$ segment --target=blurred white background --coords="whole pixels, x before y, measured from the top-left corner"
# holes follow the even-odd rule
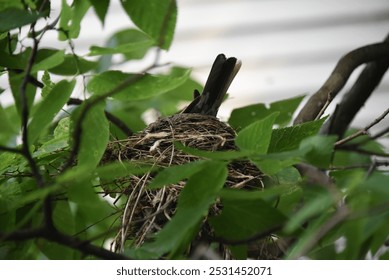
[[[219,53],[224,53],[228,56],[234,56],[242,60],[243,66],[229,90],[230,97],[220,110],[219,117],[225,120],[233,108],[260,102],[269,102],[303,94],[312,94],[319,88],[331,72],[340,57],[353,49],[364,45],[382,41],[389,31],[389,0],[324,0],[320,1],[304,0],[178,0],[178,17],[175,36],[171,49],[161,55],[162,62],[169,62],[193,68],[193,75],[204,84],[214,58]],[[119,0],[112,0],[104,27],[91,8],[82,24],[82,31],[79,38],[74,41],[76,52],[82,55],[87,54],[89,45],[103,45],[110,35],[119,30],[131,27],[131,22],[120,6]],[[389,106],[389,76],[386,74],[381,84],[356,120],[359,125],[368,124]],[[58,47],[56,33],[52,32],[45,37],[44,46],[68,48],[66,44]],[[153,56],[148,56],[145,62],[119,66],[126,71],[135,69],[140,70],[143,63],[149,63]],[[60,12],[60,1],[52,1],[53,17]],[[1,104],[7,103],[7,94],[3,93],[0,97]],[[6,80],[3,76],[0,80],[0,87],[7,88]],[[357,77],[355,72],[347,86]],[[386,128],[389,124],[386,119]]]

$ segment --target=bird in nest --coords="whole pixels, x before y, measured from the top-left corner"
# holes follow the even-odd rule
[[[219,54],[216,58],[214,62],[202,93],[201,95],[198,90],[194,90],[194,99],[181,113],[191,113],[216,116],[220,106],[230,85],[235,77],[241,66],[241,61],[236,59],[235,57],[226,58],[225,54]]]

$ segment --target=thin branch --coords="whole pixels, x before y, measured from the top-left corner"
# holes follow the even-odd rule
[[[364,128],[352,134],[347,137],[336,142],[335,143],[335,147],[337,147],[342,145],[362,135],[367,135],[370,128],[377,124],[385,118],[388,113],[389,115],[389,108],[386,110],[385,110],[383,114],[382,114],[376,119]]]
[[[372,156],[385,157],[389,157],[389,155],[388,153],[372,151],[367,150],[360,148],[359,147],[360,143],[359,143],[355,145],[343,145],[339,147],[337,147],[337,150],[342,150],[355,152],[361,154],[369,155]]]
[[[342,57],[329,77],[319,90],[313,95],[309,99],[296,118],[293,124],[298,124],[313,120],[317,118],[324,107],[331,102],[346,83],[352,72],[360,65],[368,62],[387,58],[389,55],[389,43],[385,42],[386,43],[378,43],[362,47],[354,50]]]
[[[19,154],[23,155],[23,151],[20,149],[16,148],[8,147],[1,145],[0,146],[0,151],[8,152],[13,153]]]
[[[130,136],[133,135],[133,131],[120,119],[115,116],[111,113],[106,110],[104,110],[105,115],[107,119],[119,128],[126,136]],[[67,101],[67,105],[78,105],[82,104],[83,100],[78,99],[74,98],[70,98],[68,102]]]

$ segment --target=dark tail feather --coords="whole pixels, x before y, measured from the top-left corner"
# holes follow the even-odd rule
[[[214,63],[212,67],[203,91],[201,95],[196,97],[188,106],[182,113],[196,113],[208,115],[216,116],[219,108],[232,81],[239,70],[241,65],[240,61],[233,57],[227,59],[224,54],[219,54],[216,58]]]

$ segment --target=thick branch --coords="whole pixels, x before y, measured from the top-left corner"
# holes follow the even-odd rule
[[[351,89],[346,93],[337,107],[334,113],[326,122],[323,127],[320,133],[328,135],[337,135],[340,139],[347,129],[357,113],[379,84],[389,66],[389,57],[384,59],[368,63]],[[389,42],[389,35],[385,40],[385,42]]]
[[[294,124],[302,123],[313,120],[320,116],[324,111],[325,109],[344,86],[353,71],[359,66],[364,63],[377,60],[386,59],[389,57],[389,43],[385,42],[386,43],[378,43],[366,46],[353,50],[341,58],[333,71],[327,80],[319,90],[313,95],[309,99],[296,118]]]

